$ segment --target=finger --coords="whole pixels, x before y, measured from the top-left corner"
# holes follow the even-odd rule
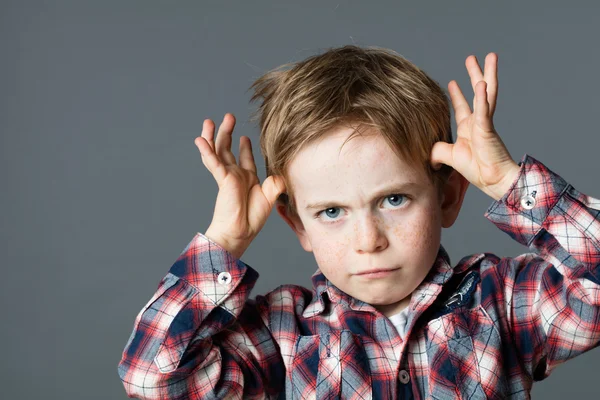
[[[215,144],[215,150],[220,159],[226,164],[236,164],[235,157],[231,151],[232,135],[233,129],[235,125],[235,117],[230,113],[226,113],[224,117],[223,121],[219,127]]]
[[[266,178],[261,187],[264,195],[267,200],[269,204],[270,208],[272,208],[276,200],[281,193],[285,192],[286,187],[284,178],[279,175],[271,175]]]
[[[209,171],[213,176],[219,186],[226,175],[226,170],[224,164],[221,162],[212,148],[205,138],[201,137],[197,137],[194,142],[199,150],[201,154],[202,160],[204,164]]]
[[[476,86],[476,91],[474,112],[475,120],[476,124],[480,127],[486,132],[492,132],[494,131],[489,109],[489,104],[487,100],[487,90],[486,92],[487,85],[486,81],[479,81]]]
[[[458,127],[463,120],[471,115],[471,109],[460,88],[457,82],[453,80],[448,84],[448,88],[455,113],[455,119]]]
[[[465,65],[470,77],[473,91],[475,91],[475,87],[478,82],[484,79],[484,77],[477,60],[476,56],[471,55],[466,58]]]
[[[205,167],[210,170],[207,164],[206,159],[207,159],[205,155],[209,153],[209,150],[205,149],[203,154],[202,149],[206,148],[204,144],[201,145],[200,142],[203,138],[205,142],[207,142],[205,137],[204,139],[201,135],[201,137],[196,137],[194,141],[194,143],[200,153],[202,161]],[[207,143],[209,147],[211,145]]]
[[[487,99],[489,104],[490,112],[490,116],[493,116],[495,110],[498,90],[498,81],[497,68],[498,58],[497,54],[493,53],[489,53],[486,57],[485,62],[485,66],[484,79],[487,84]]]
[[[239,166],[255,174],[257,173],[257,169],[255,163],[253,155],[251,142],[250,138],[243,136],[240,137],[239,152]]]
[[[452,150],[454,145],[446,142],[435,142],[431,152],[431,163],[434,169],[437,170],[441,168],[442,164],[445,164],[453,167],[452,160],[453,162],[452,154]]]
[[[203,127],[201,135],[202,138],[204,138],[214,151],[214,130],[215,126],[213,121],[209,119],[205,119],[203,123]]]

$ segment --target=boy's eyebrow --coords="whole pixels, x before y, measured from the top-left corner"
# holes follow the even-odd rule
[[[405,182],[403,183],[398,183],[388,187],[388,188],[380,190],[374,193],[371,200],[384,196],[382,195],[399,194],[403,194],[405,191],[418,188],[422,185],[414,182]],[[308,204],[305,208],[305,210],[316,209],[324,209],[333,205],[337,206],[341,205],[339,201],[320,201]]]

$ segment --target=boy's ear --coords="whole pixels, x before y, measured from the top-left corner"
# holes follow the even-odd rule
[[[442,218],[442,228],[448,228],[452,226],[458,216],[460,210],[467,190],[470,182],[457,171],[453,170],[443,188],[442,193],[443,194],[441,206]]]
[[[287,206],[277,200],[276,205],[276,209],[278,213],[281,217],[292,229],[297,236],[303,249],[308,252],[312,252],[312,247],[308,238],[308,236],[304,228],[303,224],[298,215],[289,211]]]

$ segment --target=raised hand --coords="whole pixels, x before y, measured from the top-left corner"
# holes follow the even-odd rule
[[[457,124],[457,138],[454,144],[443,142],[434,143],[431,154],[431,161],[434,168],[439,168],[441,163],[451,166],[471,183],[496,200],[500,199],[506,192],[519,173],[519,166],[512,158],[493,125],[492,119],[495,109],[498,89],[497,68],[498,56],[494,53],[489,53],[485,60],[485,73],[482,72],[475,56],[467,57],[465,64],[470,77],[474,93],[473,108],[472,112],[456,81],[451,81],[448,86]]]
[[[201,136],[196,138],[194,142],[200,152],[203,163],[213,176],[219,188],[212,221],[204,235],[224,248],[237,258],[241,256],[265,224],[277,197],[285,190],[284,179],[280,176],[268,176],[261,186],[258,177],[250,139],[245,136],[240,136],[239,153],[239,165],[231,151],[232,133],[236,122],[233,114],[226,113],[217,133],[216,143],[214,139],[214,130],[215,126],[212,120],[205,119]]]

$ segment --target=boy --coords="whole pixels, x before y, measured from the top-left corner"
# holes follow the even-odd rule
[[[239,164],[231,152],[234,115],[226,114],[214,141],[214,124],[208,119],[195,143],[219,187],[213,219],[205,234],[198,233],[183,251],[137,318],[117,370],[129,396],[147,399],[220,399],[224,398],[375,399],[528,398],[533,381],[546,378],[557,365],[596,346],[600,336],[600,210],[600,201],[582,194],[527,153],[519,164],[515,163],[491,123],[497,96],[497,55],[488,53],[483,74],[474,56],[465,62],[475,93],[473,113],[455,81],[448,85],[457,124],[457,141],[452,142],[448,101],[442,89],[422,71],[393,51],[345,46],[308,58],[287,70],[273,70],[254,83],[255,99],[260,98],[261,149],[267,165],[267,179],[260,186],[248,137],[240,137]],[[265,223],[273,206],[295,233],[305,251],[313,252],[319,268],[313,276],[313,290],[285,284],[264,296],[248,299],[259,273],[239,259]],[[457,218],[469,181],[494,200],[484,216],[516,240],[537,252],[504,259],[488,253],[466,256],[453,267],[440,241],[442,227],[449,228]]]

